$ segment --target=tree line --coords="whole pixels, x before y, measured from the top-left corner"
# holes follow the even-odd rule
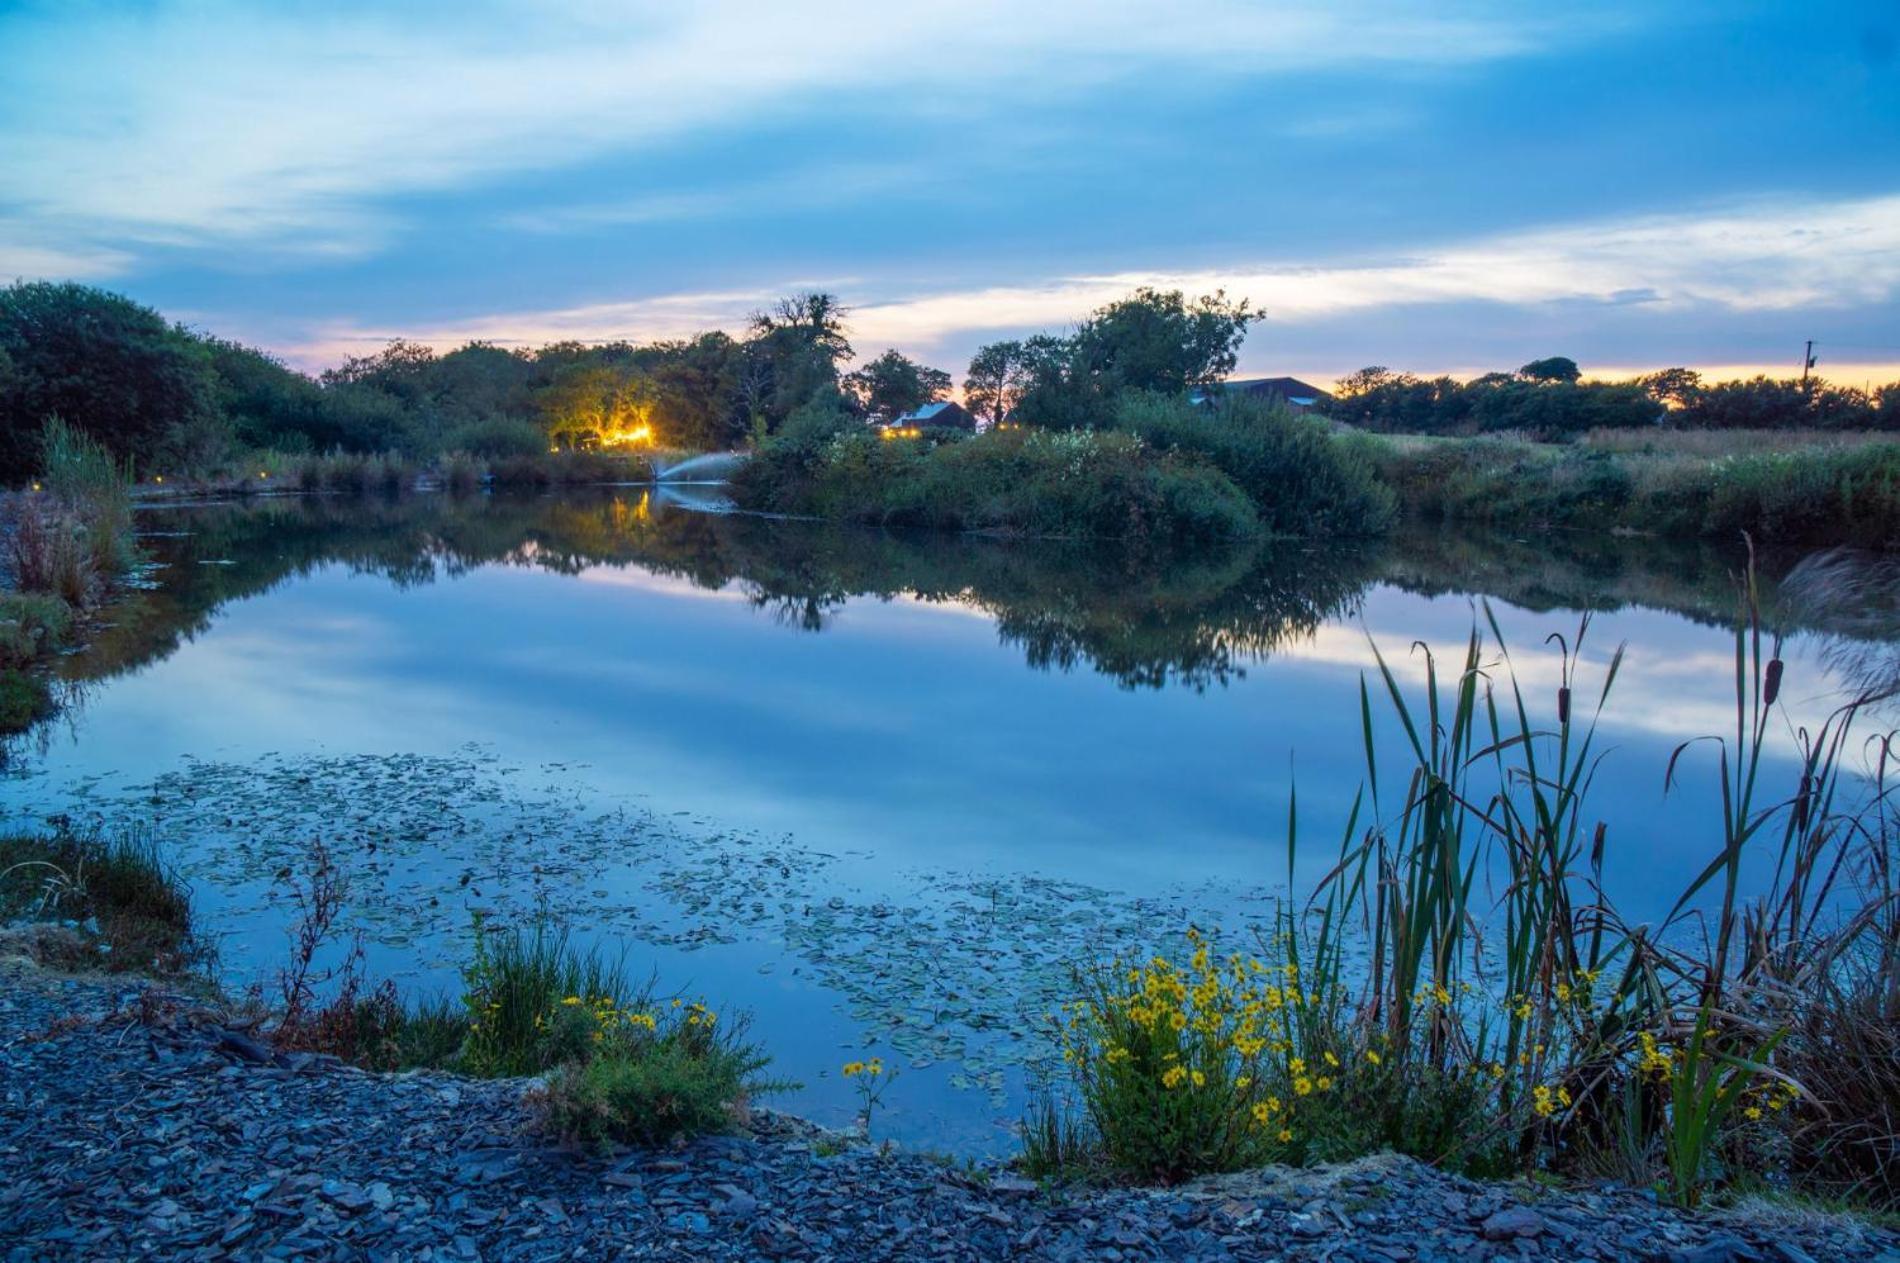
[[[1561,439],[1599,428],[1636,428],[1660,425],[1681,429],[1846,430],[1900,430],[1900,382],[1872,392],[1820,381],[1762,377],[1710,383],[1688,368],[1668,368],[1623,383],[1585,382],[1574,359],[1558,356],[1527,363],[1514,373],[1492,372],[1465,382],[1449,377],[1424,378],[1373,365],[1342,378],[1326,410],[1330,416],[1363,429],[1381,432],[1465,435],[1510,431]]]
[[[855,421],[890,420],[952,394],[954,378],[892,349],[857,364],[842,304],[819,291],[788,296],[753,314],[737,335],[719,331],[647,344],[558,342],[527,351],[474,341],[446,353],[402,340],[311,377],[265,352],[185,327],[126,297],[77,283],[21,282],[0,290],[0,480],[18,482],[38,467],[41,429],[49,417],[62,417],[144,472],[202,470],[245,452],[392,452],[423,459],[454,451],[492,459],[629,443],[709,450],[759,442],[803,414],[813,434]],[[1508,430],[1558,438],[1601,427],[1900,429],[1900,383],[1877,392],[1791,381],[1704,382],[1688,369],[1669,369],[1627,384],[1583,382],[1574,360],[1556,357],[1466,382],[1366,368],[1345,378],[1327,410],[1339,420],[1376,431],[1467,434]],[[964,403],[980,422],[1056,430],[1112,427],[1123,400],[1148,396],[1213,396],[1233,371],[1246,330],[1260,316],[1247,302],[1144,288],[1095,311],[1069,332],[993,342],[974,353],[961,384]]]

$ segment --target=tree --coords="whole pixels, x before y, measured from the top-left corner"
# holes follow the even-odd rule
[[[578,363],[562,371],[539,399],[549,437],[580,447],[601,447],[656,442],[652,421],[659,395],[652,380],[629,364],[599,361]]]
[[[770,309],[753,314],[750,325],[750,344],[762,358],[769,388],[758,392],[764,406],[754,411],[754,428],[776,429],[791,412],[809,402],[833,400],[839,393],[839,363],[853,355],[843,322],[846,311],[830,293],[810,292],[781,299]]]
[[[38,470],[40,437],[46,418],[58,415],[106,446],[115,456],[146,464],[174,437],[217,422],[216,382],[205,346],[189,332],[166,323],[155,311],[117,295],[76,283],[21,282],[0,290],[0,353],[10,367],[0,378],[0,479],[19,482]]]
[[[971,359],[963,386],[966,405],[975,416],[992,426],[1001,424],[1016,407],[1028,383],[1028,359],[1022,342],[1012,340],[983,345]]]
[[[1107,395],[1130,389],[1179,394],[1197,387],[1213,387],[1233,371],[1247,325],[1257,317],[1246,301],[1230,302],[1222,291],[1189,302],[1180,291],[1158,291],[1144,286],[1132,295],[1101,308],[1085,321],[1072,340],[1078,372],[1096,380]]]
[[[1337,382],[1334,393],[1335,399],[1352,399],[1369,394],[1393,380],[1395,374],[1384,366],[1373,365],[1365,367],[1348,374]]]
[[[878,420],[890,421],[948,396],[953,383],[950,373],[919,364],[893,348],[841,379],[845,394],[855,402],[860,412]]]
[[[1700,374],[1687,368],[1677,367],[1663,369],[1637,378],[1635,383],[1660,405],[1671,410],[1688,407],[1701,388]]]
[[[742,438],[749,426],[746,411],[740,401],[738,387],[743,358],[742,349],[728,334],[715,331],[688,340],[657,343],[650,349],[650,373],[659,395],[656,428],[669,444],[711,450],[728,448]]]
[[[1541,382],[1575,383],[1581,379],[1581,369],[1574,360],[1560,355],[1528,362],[1518,370],[1518,375],[1527,380]]]

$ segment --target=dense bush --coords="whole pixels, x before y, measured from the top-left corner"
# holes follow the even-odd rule
[[[1663,417],[1663,406],[1642,387],[1634,384],[1583,383],[1560,376],[1539,378],[1492,373],[1464,383],[1445,376],[1430,380],[1368,368],[1348,379],[1327,409],[1332,417],[1375,432],[1468,435],[1512,432],[1543,440],[1566,440],[1594,429],[1626,429],[1653,426]]]
[[[771,1059],[745,1037],[742,1023],[719,1023],[717,1015],[700,1005],[632,1013],[616,1025],[611,1016],[602,1020],[608,1033],[586,1060],[565,1062],[549,1076],[544,1103],[549,1130],[565,1139],[600,1148],[613,1143],[655,1145],[683,1136],[723,1131],[740,1121],[752,1096],[788,1086],[757,1079]]]
[[[210,356],[199,339],[166,323],[156,312],[119,296],[76,284],[23,282],[0,290],[0,351],[10,368],[0,379],[0,481],[19,483],[40,469],[42,425],[53,416],[65,416],[105,445],[115,457],[145,463],[154,457],[174,434],[215,419],[219,410]]]
[[[1134,435],[1111,432],[995,431],[967,439],[888,439],[815,411],[766,444],[735,480],[735,492],[746,507],[890,525],[992,531],[1041,536],[1144,539],[1175,541],[1240,537],[1258,529],[1258,520],[1244,494],[1216,468],[1200,459],[1155,452]]]
[[[1266,401],[1246,396],[1225,395],[1210,409],[1193,406],[1184,397],[1132,392],[1120,400],[1115,415],[1116,427],[1138,435],[1152,448],[1203,457],[1228,476],[1250,498],[1264,528],[1277,534],[1350,536],[1379,534],[1388,527],[1396,505],[1391,491],[1379,483],[1364,452],[1332,435],[1324,422],[1295,415]]]

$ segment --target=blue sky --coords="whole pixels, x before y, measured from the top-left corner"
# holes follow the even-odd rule
[[[1793,370],[1805,338],[1840,380],[1900,378],[1900,10],[1890,2],[1753,4],[1328,3],[942,3],[452,4],[0,3],[0,277],[76,277],[124,291],[192,324],[265,345],[310,368],[406,335],[440,343],[673,336],[737,322],[777,293],[819,285],[844,297],[860,352],[895,345],[960,373],[972,347],[995,336],[1065,326],[1136,283],[1227,290],[1266,310],[1243,350],[1242,371],[1328,378],[1369,362],[1422,371],[1481,371],[1561,352],[1605,373],[1679,363]]]

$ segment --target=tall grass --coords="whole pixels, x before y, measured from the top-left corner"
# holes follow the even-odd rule
[[[1685,537],[1732,538],[1743,532],[1776,544],[1853,545],[1888,550],[1900,536],[1900,442],[1886,440],[1782,450],[1731,450],[1723,444],[1677,444],[1640,449],[1597,443],[1564,448],[1500,438],[1403,442],[1368,436],[1363,447],[1407,514],[1422,520],[1553,526],[1602,531],[1630,530]]]
[[[1383,1145],[1478,1171],[1511,1166],[1631,1172],[1693,1205],[1719,1173],[1777,1161],[1860,1191],[1892,1197],[1895,1071],[1879,1064],[1900,996],[1900,913],[1893,881],[1894,806],[1886,775],[1894,739],[1880,738],[1871,782],[1855,766],[1854,724],[1879,695],[1857,695],[1811,732],[1784,725],[1777,710],[1788,672],[1777,639],[1763,628],[1752,577],[1742,589],[1733,660],[1734,730],[1678,749],[1663,773],[1668,786],[1703,762],[1721,790],[1708,826],[1709,859],[1656,927],[1626,923],[1602,888],[1608,833],[1587,807],[1602,757],[1597,727],[1621,671],[1622,648],[1588,671],[1586,618],[1574,639],[1557,638],[1559,685],[1545,707],[1527,697],[1489,608],[1450,672],[1422,646],[1423,690],[1411,693],[1380,649],[1359,697],[1367,776],[1331,871],[1224,982],[1200,943],[1185,971],[1165,958],[1095,976],[1065,1028],[1089,1131],[1104,1160],[1122,1170],[1173,1177],[1228,1163],[1192,1136],[1241,1109],[1260,1127],[1241,1142],[1293,1162],[1344,1156]],[[1766,784],[1780,741],[1791,740],[1800,771],[1793,784]],[[1381,717],[1404,738],[1398,767],[1380,764]],[[1852,1106],[1870,1125],[1833,1132],[1815,1122]],[[1744,863],[1772,870],[1764,891],[1744,898]],[[1157,1132],[1154,1099],[1193,1124]],[[1271,994],[1248,996],[1246,980],[1262,973],[1283,979]],[[1125,1139],[1134,1133],[1160,1149],[1131,1161]],[[1289,884],[1298,825],[1289,817]],[[1032,1135],[1061,1137],[1042,1117]],[[1137,1088],[1101,1090],[1134,1074]]]

